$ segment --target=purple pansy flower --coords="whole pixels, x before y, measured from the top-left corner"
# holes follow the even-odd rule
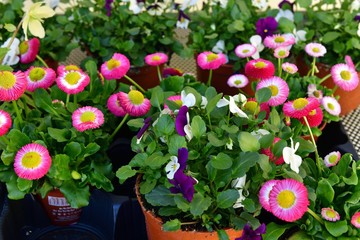
[[[144,120],[144,124],[142,128],[141,128],[137,134],[137,139],[140,139],[144,133],[149,127],[151,124],[151,119],[152,121],[151,117],[149,117]]]
[[[360,22],[360,14],[359,14],[355,16],[354,19],[356,21]]]
[[[262,240],[262,238],[261,234],[265,234],[266,232],[266,226],[263,222],[256,230],[253,230],[249,224],[246,224],[243,229],[242,236],[239,238],[234,239],[236,240]]]
[[[184,128],[187,124],[187,116],[186,116],[188,111],[188,107],[185,105],[184,104],[179,110],[178,114],[176,118],[176,129],[179,135],[182,136],[186,136],[186,134]]]
[[[193,198],[194,192],[194,186],[196,183],[195,179],[190,176],[186,175],[183,171],[179,171],[179,170],[175,173],[174,178],[175,179],[169,180],[170,183],[174,185],[175,186],[170,188],[171,193],[177,194],[175,193],[182,193],[183,197],[188,201],[191,202]]]
[[[183,171],[184,170],[186,166],[186,162],[188,158],[188,150],[185,148],[181,148],[179,149],[178,150],[178,162],[180,165],[180,166],[179,170]]]
[[[112,9],[111,5],[113,1],[114,0],[106,0],[105,3],[105,8],[107,12],[107,16],[110,16],[111,15],[111,11]]]
[[[266,36],[271,36],[276,31],[278,24],[274,17],[268,16],[270,17],[261,18],[257,21],[256,26],[256,30],[257,34],[261,36],[263,40]]]

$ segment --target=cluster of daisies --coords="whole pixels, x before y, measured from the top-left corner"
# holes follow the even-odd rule
[[[74,95],[74,103],[76,98],[76,94],[83,92],[91,83],[89,75],[79,67],[75,65],[61,65],[55,70],[48,67],[41,67],[31,66],[25,71],[0,71],[0,101],[13,103],[16,116],[19,122],[23,124],[30,120],[23,116],[16,101],[26,94],[29,95],[37,89],[40,88],[47,90],[52,86],[56,84],[58,88],[67,94],[66,103],[57,99],[53,100],[54,107],[61,107],[67,109],[70,97]],[[149,99],[145,98],[143,93],[145,90],[140,87],[130,78],[126,74],[130,68],[130,63],[126,56],[119,53],[115,53],[110,60],[103,63],[101,67],[101,76],[107,80],[116,80],[125,77],[133,82],[139,89],[138,91],[133,85],[128,93],[122,91],[112,94],[107,101],[107,108],[115,117],[141,116],[145,115],[151,107]],[[16,154],[14,162],[14,168],[17,175],[22,178],[30,180],[38,179],[44,176],[50,168],[51,164],[51,157],[48,149],[40,144],[36,143],[31,143],[22,147]],[[104,124],[104,113],[96,107],[90,106],[81,106],[71,113],[72,126],[79,132],[99,128]],[[9,112],[0,109],[0,136],[6,142],[10,141],[5,136],[13,125],[12,116]],[[30,40],[22,46],[27,48],[26,62],[31,62],[35,60],[38,52],[38,41],[34,40]],[[168,61],[167,55],[162,53],[157,53],[146,56],[146,63],[153,66],[161,65]],[[124,121],[122,121],[109,138],[112,138],[120,128]],[[57,116],[59,116],[56,110],[52,112]],[[102,84],[107,84],[103,80]]]

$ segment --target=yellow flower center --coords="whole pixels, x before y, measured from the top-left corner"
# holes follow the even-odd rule
[[[336,156],[338,155],[333,154],[335,155],[331,155],[329,158],[329,162],[331,163],[335,163],[336,162],[338,157]]]
[[[254,101],[250,101],[246,102],[246,103],[244,107],[252,113],[254,114],[258,114],[260,111],[260,107],[258,103]]]
[[[327,105],[330,110],[334,110],[335,108],[335,107],[332,103],[328,103]]]
[[[286,69],[288,72],[293,72],[293,68],[289,66],[287,66]]]
[[[313,92],[313,95],[317,98],[321,97],[320,96],[320,92],[316,90],[316,91]]]
[[[284,190],[280,192],[277,197],[277,202],[280,206],[282,208],[287,209],[291,207],[295,202],[296,198],[293,192],[289,190]]]
[[[286,55],[286,51],[284,50],[280,50],[279,52],[278,50],[278,54],[281,58],[282,57]]]
[[[271,90],[272,96],[277,96],[279,91],[277,86],[273,85],[267,87]]]
[[[309,114],[311,116],[317,115],[316,114],[316,110],[314,109],[310,111]]]
[[[345,70],[341,71],[340,75],[342,79],[347,81],[351,79],[351,73],[348,71]]]
[[[237,79],[233,82],[237,85],[239,85],[243,82],[239,79]]]
[[[76,85],[81,78],[80,74],[77,72],[72,72],[68,73],[65,77],[65,81],[66,81],[71,85]]]
[[[152,60],[157,61],[161,60],[161,57],[157,55],[156,55],[152,57]]]
[[[83,113],[82,114],[80,118],[81,122],[91,122],[95,121],[96,117],[95,113],[91,111],[87,111]]]
[[[213,53],[211,53],[207,55],[207,61],[210,62],[218,58],[218,55]]]
[[[266,63],[262,61],[259,61],[255,63],[254,66],[259,69],[265,68],[266,67]]]
[[[12,88],[15,84],[16,83],[16,79],[14,75],[11,72],[7,71],[1,71],[0,74],[0,87],[7,90]]]
[[[359,216],[356,220],[356,222],[360,224],[360,218]]]
[[[282,36],[279,36],[275,37],[274,41],[277,43],[283,43],[285,40],[286,39]]]
[[[115,59],[110,59],[107,63],[107,67],[110,71],[111,70],[120,66],[121,65],[120,61],[119,61]]]
[[[135,90],[131,90],[128,94],[128,96],[131,102],[136,105],[141,105],[139,104],[143,103],[144,99],[144,95],[139,91]]]
[[[315,47],[311,50],[316,53],[320,52],[320,49],[316,47]]]
[[[244,53],[248,53],[250,51],[247,49],[245,49],[241,52]]]
[[[302,109],[308,104],[308,100],[304,98],[299,98],[295,100],[294,99],[293,106],[294,108],[298,110],[301,109]]]
[[[72,70],[77,71],[81,69],[75,65],[68,65],[66,66],[65,67],[66,72],[67,71],[71,71]]]
[[[28,169],[32,169],[36,168],[40,165],[41,161],[41,157],[39,153],[37,152],[28,152],[23,156],[22,160],[22,164],[24,167]]]
[[[33,68],[30,72],[29,76],[31,81],[36,82],[44,78],[46,72],[45,71],[44,69],[38,67],[34,67],[36,68]]]
[[[182,102],[181,99],[176,100],[174,101],[177,105],[182,106]]]
[[[331,210],[327,210],[326,212],[326,216],[328,216],[330,218],[335,218],[336,216],[335,212]]]
[[[20,43],[19,48],[20,54],[23,54],[27,52],[29,48],[28,41],[24,41]]]

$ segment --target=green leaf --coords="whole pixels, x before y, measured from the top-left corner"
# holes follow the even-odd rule
[[[206,110],[209,115],[214,109],[215,109],[216,105],[221,98],[222,98],[222,94],[217,94],[216,96],[210,99],[208,99],[208,104],[206,106]]]
[[[219,229],[221,230],[217,230],[218,239],[221,240],[229,240],[229,236],[228,235],[224,229]]]
[[[206,132],[206,125],[205,123],[200,116],[196,116],[192,119],[191,124],[192,132],[195,138],[200,139]]]
[[[92,155],[96,153],[100,150],[100,146],[96,143],[89,143],[85,148],[84,152],[83,155],[84,153],[84,158]]]
[[[48,113],[57,115],[57,113],[52,104],[52,100],[50,96],[45,89],[41,88],[37,88],[34,92],[33,94],[33,98],[36,106],[44,110]]]
[[[163,156],[162,152],[159,151],[152,154],[147,158],[146,158],[144,163],[148,166],[152,168],[152,169],[156,169],[163,165],[163,164],[167,163],[170,158],[168,155],[164,156]]]
[[[176,195],[174,198],[174,200],[176,204],[177,208],[181,209],[184,212],[188,211],[190,207],[189,202],[181,195]]]
[[[217,198],[217,206],[220,208],[225,209],[230,207],[233,206],[236,201],[240,196],[238,191],[234,189],[229,189],[222,192],[218,193]]]
[[[312,5],[312,0],[297,0],[297,2],[301,8],[305,8],[305,9],[310,7],[311,3]]]
[[[257,138],[250,133],[248,132],[240,132],[238,138],[239,144],[242,151],[247,152],[247,151],[254,152],[259,150],[260,148],[260,144]]]
[[[177,219],[173,219],[175,220],[171,220],[166,222],[162,225],[163,230],[166,231],[175,231],[180,229],[181,227],[181,222]]]
[[[69,203],[73,208],[80,208],[89,205],[90,192],[88,184],[82,187],[81,187],[75,184],[75,182],[71,180],[72,181],[66,181],[61,185],[60,190],[62,192]]]
[[[152,94],[150,99],[151,105],[157,108],[159,108],[161,107],[161,103],[163,103],[164,99],[164,93],[161,87],[159,86],[155,86],[157,87],[153,88],[151,92]]]
[[[71,171],[69,166],[70,160],[69,156],[68,156],[64,154],[58,154],[53,157],[52,165],[51,166],[48,174],[54,178],[60,180],[70,180],[72,179],[71,175]]]
[[[155,188],[149,193],[145,195],[146,201],[150,204],[154,206],[174,206],[175,204],[173,195],[168,189],[163,186],[160,185]]]
[[[7,192],[8,190],[8,195],[7,195],[9,199],[17,200],[22,199],[25,197],[26,192],[19,190],[17,182],[18,177],[14,174],[13,174],[10,179],[10,181],[6,182]]]
[[[221,152],[216,157],[214,156],[211,157],[210,162],[212,166],[216,169],[220,169],[222,170],[229,169],[232,165],[233,160],[232,159],[229,155],[226,154]]]
[[[348,227],[346,219],[341,221],[332,222],[328,221],[324,221],[326,229],[328,230],[331,235],[335,237],[339,237],[341,236],[348,231]]]
[[[9,32],[14,32],[16,30],[16,26],[15,25],[6,23],[4,26],[5,29]]]
[[[327,179],[321,179],[318,184],[318,186],[316,190],[316,194],[321,201],[326,205],[331,204],[334,199],[335,193],[335,192],[331,185]]]
[[[323,44],[324,43],[328,43],[333,41],[338,38],[341,34],[337,32],[326,32],[322,39]]]
[[[233,167],[231,168],[232,170],[232,174],[233,178],[241,177],[245,175],[249,170],[252,167],[258,162],[259,162],[260,157],[259,156],[260,154],[256,152],[241,152],[240,154],[240,158],[238,158],[234,159]]]
[[[212,145],[216,147],[220,147],[225,145],[226,144],[226,140],[224,139],[219,139],[214,132],[209,132],[208,135],[208,140],[210,143]]]
[[[255,93],[255,97],[258,103],[260,104],[266,102],[271,98],[272,94],[271,90],[268,88],[262,88],[258,90]]]
[[[287,224],[281,225],[279,225],[273,222],[270,222],[270,223],[266,225],[266,233],[262,235],[263,239],[264,240],[276,240],[280,239],[280,235],[281,237],[287,229],[290,228],[291,225]]]
[[[196,217],[196,216],[200,216],[210,207],[212,202],[210,197],[205,197],[200,193],[195,193],[192,201],[190,204],[190,213]]]
[[[65,142],[69,141],[69,130],[67,129],[58,129],[49,127],[48,130],[49,135],[58,142]]]
[[[78,156],[80,155],[82,148],[81,150],[81,146],[80,143],[76,142],[69,142],[64,148],[64,153],[70,157],[70,158],[74,159]]]
[[[172,134],[175,128],[175,124],[174,121],[169,114],[164,114],[158,118],[158,122],[155,126],[155,131],[157,132],[156,134],[160,136],[165,135],[163,136],[168,136]]]
[[[119,168],[116,172],[116,177],[120,179],[119,180],[121,184],[125,182],[127,179],[136,175],[137,171],[132,169],[131,166],[126,165]]]
[[[29,191],[33,184],[33,181],[25,179],[19,178],[18,177],[17,184],[18,188],[20,191],[27,192]]]
[[[172,76],[164,79],[160,82],[160,86],[167,91],[181,92],[184,86],[184,81],[185,81],[183,77],[177,76]]]

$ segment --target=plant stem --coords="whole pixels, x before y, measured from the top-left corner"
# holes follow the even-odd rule
[[[70,98],[70,94],[67,94],[65,106],[68,107],[68,105]]]
[[[309,208],[307,208],[307,212],[315,218],[319,223],[324,224],[323,220],[314,212]]]
[[[283,59],[278,58],[278,75],[281,79],[282,71],[281,64],[282,60]]]
[[[23,122],[23,120],[19,109],[15,100],[13,101],[12,102],[13,106],[15,110],[17,117],[18,118],[20,123],[22,124]]]
[[[327,75],[321,79],[320,78],[319,84],[320,84],[326,80],[330,77],[331,77],[331,74],[329,74]]]
[[[122,120],[117,127],[113,133],[111,134],[110,139],[111,141],[112,139],[120,129],[122,126],[126,121],[129,115],[128,112],[123,118]]]
[[[161,71],[160,70],[160,66],[159,65],[155,67],[157,67],[157,72],[159,80],[160,83],[162,80]]]
[[[209,88],[211,86],[212,76],[212,69],[211,68],[209,72],[209,76],[208,80],[207,85]]]
[[[145,93],[145,90],[133,80],[133,79],[126,75],[123,76],[134,85],[143,93]]]
[[[304,117],[303,117],[309,131],[310,136],[313,144],[315,148],[315,154],[316,162],[318,169],[320,175],[321,173],[321,166],[318,152],[316,143],[310,126],[306,117],[305,115]]]
[[[311,76],[314,76],[315,70],[316,59],[314,56],[312,63]]]
[[[50,68],[49,67],[45,61],[38,55],[36,55],[36,57],[46,68]]]

